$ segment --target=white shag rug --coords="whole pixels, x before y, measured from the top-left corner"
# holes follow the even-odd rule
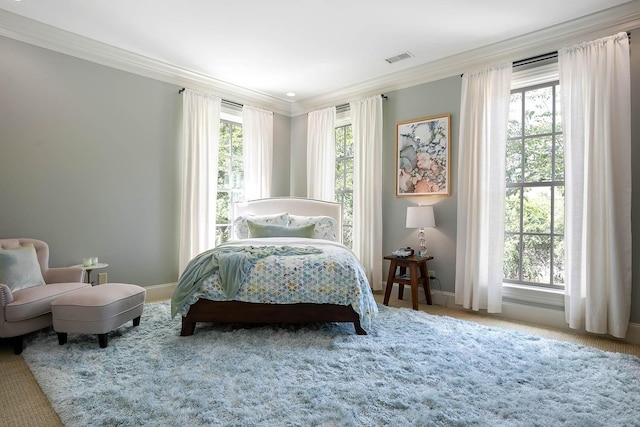
[[[416,311],[380,306],[380,313],[369,336],[356,336],[352,324],[332,324],[293,326],[230,327],[200,324],[192,337],[179,337],[180,320],[170,318],[168,303],[146,304],[140,326],[133,329],[131,321],[109,335],[109,347],[100,350],[96,336],[70,334],[67,344],[60,346],[52,329],[38,333],[27,339],[23,357],[66,426],[384,426],[532,426],[638,425],[640,421],[640,358],[603,351]]]

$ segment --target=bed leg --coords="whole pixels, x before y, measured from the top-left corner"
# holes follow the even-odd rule
[[[354,325],[357,335],[367,335],[367,333],[361,326],[360,322],[358,321],[353,321]]]
[[[185,317],[182,317],[182,326],[180,335],[183,336],[189,336],[193,335],[195,330],[196,322],[187,321]]]

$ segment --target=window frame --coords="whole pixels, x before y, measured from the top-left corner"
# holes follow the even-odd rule
[[[352,156],[342,156],[338,157],[338,133],[339,129],[344,129],[345,138],[342,152],[346,154],[347,142],[347,128],[349,128],[353,137],[351,118],[349,109],[345,108],[336,112],[336,121],[334,130],[335,134],[336,154],[335,172],[336,174],[335,182],[337,182],[338,164],[340,162],[344,163],[343,174],[343,180],[345,187],[338,190],[337,185],[334,190],[334,200],[342,204],[341,215],[342,229],[341,231],[343,244],[351,249],[353,245],[353,179],[349,188],[347,184],[347,170],[348,160],[351,159],[352,166],[355,160],[355,156],[352,149]],[[346,221],[344,196],[350,194],[351,198],[351,221]],[[353,170],[351,170],[351,176],[353,177]],[[350,229],[350,235],[346,232]],[[349,236],[351,238],[344,238]]]
[[[234,203],[244,201],[244,186],[241,190],[234,189],[232,180],[233,174],[233,163],[234,157],[232,147],[232,141],[229,141],[229,160],[227,173],[230,179],[230,187],[226,187],[218,185],[216,195],[216,246],[233,239],[235,234],[233,222],[233,209]],[[220,118],[220,132],[223,126],[239,126],[242,130],[242,118],[241,113],[232,109],[223,109]],[[218,212],[218,208],[217,203],[222,192],[228,194],[229,205],[226,213],[222,212]],[[222,235],[224,229],[228,230],[228,238],[219,240],[219,236]],[[226,216],[229,222],[218,222],[219,216]],[[219,145],[218,150],[220,150],[221,140],[219,139],[218,143]],[[217,164],[220,165],[220,157]]]
[[[547,288],[538,286],[532,286],[515,283],[503,283],[502,289],[503,293],[503,304],[525,304],[534,307],[556,311],[560,311],[564,310],[564,290]],[[557,58],[552,58],[546,61],[515,68],[512,75],[512,90],[553,81],[559,81],[559,74]],[[539,320],[539,318],[535,317],[531,320]]]

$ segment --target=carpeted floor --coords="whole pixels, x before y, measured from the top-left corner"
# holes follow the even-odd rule
[[[0,399],[3,403],[3,409],[0,413],[0,425],[13,426],[62,426],[60,419],[51,406],[32,375],[22,357],[13,355],[9,340],[0,340]],[[606,337],[570,331],[565,329],[561,330],[524,323],[505,320],[495,316],[490,316],[462,310],[435,305],[431,306],[421,303],[420,309],[432,314],[459,318],[490,326],[512,329],[542,337],[587,345],[607,351],[625,353],[640,356],[640,346],[613,339]],[[403,300],[397,300],[394,293],[389,306],[411,308],[410,297]],[[382,295],[376,294],[376,299],[382,303]]]
[[[66,425],[404,425],[632,425],[640,414],[635,406],[640,397],[640,359],[626,355],[607,353],[590,348],[469,322],[383,307],[373,332],[364,338],[353,334],[352,325],[312,325],[301,328],[236,328],[207,326],[199,328],[193,337],[178,338],[179,322],[168,319],[168,304],[147,305],[140,328],[124,327],[117,331],[108,349],[99,350],[94,336],[70,336],[68,345],[58,346],[54,333],[34,334],[27,342],[24,357]]]

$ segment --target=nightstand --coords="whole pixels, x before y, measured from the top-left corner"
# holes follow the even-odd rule
[[[383,258],[391,261],[390,265],[383,304],[388,305],[393,283],[399,283],[398,296],[399,299],[403,299],[404,285],[410,285],[412,297],[412,309],[418,310],[418,286],[421,282],[425,292],[428,305],[432,305],[432,301],[430,289],[430,282],[427,267],[427,261],[432,260],[432,256],[418,258],[414,255],[406,257],[399,257],[392,255],[388,255]],[[399,268],[399,275],[396,274]]]

